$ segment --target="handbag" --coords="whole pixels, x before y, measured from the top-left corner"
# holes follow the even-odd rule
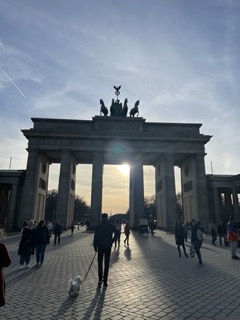
[[[195,256],[195,250],[193,245],[191,245],[190,250],[190,257],[194,258]]]

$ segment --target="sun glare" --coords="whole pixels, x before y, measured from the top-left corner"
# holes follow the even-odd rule
[[[120,165],[119,164],[118,169],[121,173],[122,174],[127,176],[128,174],[129,176],[130,166],[127,164],[122,164],[124,165]]]

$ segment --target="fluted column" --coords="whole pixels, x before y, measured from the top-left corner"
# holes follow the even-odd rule
[[[97,152],[94,155],[92,169],[92,180],[91,201],[91,226],[96,226],[100,221],[102,210],[102,198],[103,178],[103,157],[101,153]]]
[[[62,151],[61,162],[59,181],[58,196],[56,216],[56,221],[60,222],[64,227],[68,227],[70,221],[73,217],[73,211],[74,207],[72,202],[74,201],[75,187],[75,164],[72,158],[71,153],[67,151]]]
[[[170,229],[172,228],[177,217],[176,202],[175,180],[174,171],[174,164],[173,155],[171,154],[167,154],[164,156],[165,160],[165,183],[164,189],[165,193],[166,209],[167,224],[167,228]]]
[[[205,169],[204,155],[196,155],[196,174],[197,194],[197,206],[198,210],[197,215],[197,220],[202,221],[208,221],[209,219],[209,207],[208,202],[207,185]]]
[[[24,221],[27,221],[34,218],[35,215],[37,191],[38,186],[39,174],[39,157],[40,157],[39,153],[35,150],[29,152],[27,166],[25,179],[23,189],[21,203],[21,207],[19,216],[18,227],[22,227]]]
[[[136,155],[134,160],[131,164],[130,169],[130,197],[129,201],[130,205],[130,225],[131,227],[135,227],[139,224],[139,220],[140,218],[144,218],[144,189],[143,170],[142,155]]]
[[[232,191],[233,197],[233,201],[234,211],[234,215],[239,222],[240,219],[239,204],[238,198],[238,194],[235,188],[234,187]]]
[[[14,221],[15,215],[16,206],[17,202],[18,188],[17,184],[13,184],[11,190],[10,202],[7,219],[6,222],[6,229],[8,230],[12,230],[14,225]]]

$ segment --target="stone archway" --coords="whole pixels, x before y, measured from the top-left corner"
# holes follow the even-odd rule
[[[99,223],[102,210],[102,192],[104,164],[120,164],[125,161],[131,163],[129,199],[130,217],[131,226],[137,225],[139,218],[143,217],[143,203],[144,199],[143,180],[143,165],[150,165],[155,167],[157,211],[157,226],[163,228],[168,228],[176,218],[175,196],[174,166],[180,166],[182,173],[182,186],[184,203],[188,216],[203,220],[209,217],[204,158],[205,154],[205,145],[211,137],[200,133],[201,124],[148,123],[142,117],[116,117],[96,116],[91,120],[75,120],[32,118],[34,124],[33,128],[21,131],[29,141],[28,150],[29,154],[19,222],[20,226],[26,220],[32,218],[38,220],[43,218],[47,189],[49,165],[55,163],[61,163],[59,182],[59,196],[56,215],[58,220],[67,227],[73,216],[73,202],[75,191],[75,165],[80,164],[92,164],[91,220],[93,225]]]

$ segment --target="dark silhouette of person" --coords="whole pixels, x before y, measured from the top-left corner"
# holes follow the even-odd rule
[[[102,220],[101,222],[96,228],[94,236],[94,248],[97,253],[98,251],[98,276],[99,280],[98,285],[100,288],[102,284],[106,287],[108,286],[107,280],[108,280],[109,267],[111,252],[112,245],[115,241],[115,236],[116,236],[114,224],[110,223],[108,220],[108,216],[105,212],[102,215]],[[104,274],[103,271],[103,257],[104,259]]]
[[[60,223],[56,223],[53,230],[54,236],[54,244],[55,246],[57,241],[59,245],[60,243],[61,235],[62,231],[62,227]]]
[[[199,223],[197,223],[195,219],[192,219],[192,225],[191,242],[193,245],[197,256],[199,261],[199,265],[203,265],[202,260],[200,249],[202,245],[203,240],[199,240],[198,238],[197,231],[199,228]]]
[[[185,234],[185,230],[184,226],[179,222],[181,221],[176,221],[175,226],[175,238],[178,251],[179,255],[179,257],[181,257],[181,253],[180,246],[182,246],[185,256],[188,257],[185,246],[184,242],[185,238],[184,239]]]
[[[5,304],[5,282],[3,273],[2,269],[5,267],[7,267],[11,264],[11,260],[6,246],[2,243],[0,243],[0,280],[0,307],[4,306]]]

